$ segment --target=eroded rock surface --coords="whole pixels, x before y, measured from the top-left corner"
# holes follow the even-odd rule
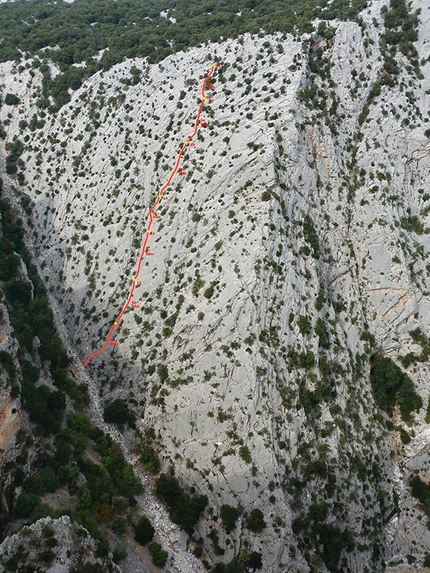
[[[425,419],[429,388],[428,365],[419,363],[408,370],[425,407],[416,414],[410,444],[403,446],[397,432],[389,432],[376,408],[369,383],[369,355],[377,349],[395,359],[417,349],[408,333],[418,327],[428,334],[430,318],[428,289],[430,148],[428,125],[430,66],[428,59],[429,14],[423,1],[415,0],[411,9],[422,8],[417,46],[421,76],[417,76],[405,55],[396,54],[399,72],[392,86],[380,82],[385,75],[380,47],[383,1],[376,0],[362,13],[362,24],[334,21],[332,38],[313,50],[311,38],[245,36],[171,56],[157,66],[131,60],[90,78],[55,117],[46,116],[38,128],[20,130],[20,120],[42,119],[37,104],[41,76],[1,64],[9,90],[23,98],[19,109],[1,109],[1,119],[11,112],[7,139],[29,137],[23,156],[26,183],[18,189],[32,199],[32,244],[41,261],[42,272],[62,312],[65,328],[82,361],[101,346],[127,297],[146,228],[148,209],[173,168],[180,146],[193,130],[201,83],[213,60],[225,64],[215,75],[214,101],[203,109],[209,126],[201,130],[181,162],[188,175],[174,179],[149,244],[155,256],[146,258],[135,297],[140,308],[128,311],[115,338],[119,344],[90,363],[89,371],[102,396],[126,398],[141,417],[141,428],[154,427],[165,468],[172,463],[179,478],[207,496],[216,516],[222,504],[262,510],[267,526],[258,534],[250,532],[241,516],[227,546],[221,525],[208,517],[198,528],[204,538],[215,527],[227,562],[245,548],[263,554],[264,571],[308,571],[310,562],[321,571],[330,570],[329,547],[338,544],[343,571],[377,571],[392,559],[404,567],[408,553],[422,561],[430,542],[426,521],[407,483],[414,469],[428,482],[429,431]],[[126,85],[133,65],[142,71],[140,84]],[[309,535],[319,534],[321,548],[310,556]],[[368,99],[378,81],[381,93]],[[318,49],[329,63],[318,63]]]

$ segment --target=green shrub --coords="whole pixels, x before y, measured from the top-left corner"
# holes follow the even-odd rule
[[[115,400],[106,405],[104,409],[104,421],[109,423],[113,423],[122,425],[128,423],[130,427],[135,428],[136,416],[130,409],[126,402],[120,399],[115,399]]]
[[[49,567],[53,562],[55,558],[55,554],[52,550],[48,549],[48,550],[41,551],[39,554],[39,559],[45,564]]]
[[[144,545],[152,541],[155,531],[150,521],[146,516],[142,516],[139,520],[136,526],[135,533],[135,540],[142,545]]]
[[[208,299],[209,299],[213,296],[214,290],[214,286],[215,286],[212,282],[211,285],[204,291],[203,296]]]
[[[249,530],[255,533],[261,532],[266,526],[264,519],[263,513],[258,509],[253,509],[248,516],[246,521],[246,525]]]
[[[122,546],[118,545],[117,544],[113,550],[113,560],[116,564],[123,560],[127,557],[127,553],[126,549]]]
[[[252,459],[250,451],[248,447],[249,446],[244,445],[239,447],[239,454],[240,456],[245,462],[250,464],[252,461]]]
[[[390,359],[376,355],[372,358],[371,365],[370,380],[376,403],[379,407],[390,415],[392,415],[394,407],[397,401],[400,407],[402,418],[407,422],[411,420],[411,412],[422,408],[422,400],[420,396],[415,393],[411,379]]]
[[[428,424],[430,424],[430,398],[429,398],[426,412],[425,421]]]
[[[126,531],[126,524],[125,519],[121,517],[117,517],[112,524],[112,530],[118,535],[124,535]]]
[[[158,567],[164,567],[167,561],[168,555],[168,553],[162,549],[161,545],[157,543],[153,543],[150,547],[149,549],[152,556],[152,560],[154,565]]]
[[[402,217],[400,221],[401,226],[406,230],[410,232],[414,232],[420,235],[425,232],[424,225],[416,215],[411,215],[407,217]]]
[[[14,94],[8,93],[7,93],[4,100],[6,105],[16,105],[20,103],[20,98]]]
[[[298,326],[301,334],[306,335],[304,334],[309,334],[311,331],[311,323],[307,316],[301,315],[300,315],[298,319]]]
[[[157,473],[160,467],[159,459],[155,451],[152,447],[148,446],[144,446],[141,454],[139,459],[143,466],[148,472],[153,474]]]
[[[400,436],[402,443],[406,445],[410,443],[411,442],[411,438],[408,432],[402,428],[400,430]]]
[[[260,553],[256,552],[251,552],[253,553],[250,553],[246,560],[246,565],[248,568],[255,569],[261,569],[262,567],[262,556]]]
[[[304,219],[303,226],[303,231],[305,240],[311,248],[313,252],[313,258],[318,259],[320,255],[320,252],[318,236],[315,229],[313,222],[310,216],[306,215]]]
[[[223,504],[221,507],[220,515],[224,529],[225,529],[226,533],[230,533],[234,530],[236,522],[240,514],[239,509],[229,505]]]
[[[21,493],[17,500],[15,510],[15,514],[19,517],[28,517],[32,513],[35,508],[40,502],[40,498],[38,495],[30,493],[30,494]]]
[[[162,473],[155,481],[155,489],[157,496],[163,500],[168,507],[170,517],[174,523],[179,524],[185,531],[191,535],[195,524],[204,510],[208,501],[206,496],[195,494],[190,495],[182,490],[176,478]]]

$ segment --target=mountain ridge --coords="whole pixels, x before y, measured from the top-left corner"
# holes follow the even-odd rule
[[[393,57],[400,72],[383,74],[389,58],[381,49],[384,2],[377,1],[361,14],[362,22],[331,22],[332,28],[320,27],[324,45],[315,46],[315,37],[247,36],[215,46],[195,48],[150,67],[143,60],[128,61],[89,79],[55,117],[32,133],[22,157],[34,225],[33,244],[46,261],[45,277],[63,308],[66,327],[77,344],[81,358],[102,339],[124,298],[140,242],[133,242],[134,231],[145,226],[145,211],[168,170],[187,129],[185,119],[192,116],[200,78],[212,60],[223,62],[206,128],[187,155],[187,175],[172,189],[152,246],[155,254],[146,267],[147,280],[141,288],[141,311],[129,313],[116,348],[90,367],[105,400],[120,398],[142,413],[141,428],[153,428],[164,471],[173,462],[178,478],[208,496],[215,517],[223,504],[241,507],[245,514],[230,537],[209,513],[197,527],[198,535],[214,540],[204,550],[229,562],[244,549],[261,553],[265,570],[381,570],[390,559],[402,566],[408,553],[423,563],[429,535],[407,487],[410,474],[416,469],[427,480],[425,465],[414,467],[414,453],[427,445],[425,414],[428,398],[427,363],[415,363],[406,371],[423,403],[412,427],[404,420],[404,410],[395,409],[391,422],[412,440],[403,444],[401,431],[388,431],[388,417],[376,409],[369,378],[374,351],[399,359],[420,349],[408,333],[417,327],[428,333],[426,194],[430,148],[425,123],[428,100],[429,65],[423,54],[429,19],[421,18],[417,45],[423,78],[418,78],[408,56],[398,53]],[[13,111],[7,141],[20,134],[19,120],[32,121],[41,80],[36,71],[30,93],[23,98],[21,115]],[[263,509],[265,527],[256,534],[246,526],[252,509]],[[141,71],[139,84],[127,85],[133,66]]]

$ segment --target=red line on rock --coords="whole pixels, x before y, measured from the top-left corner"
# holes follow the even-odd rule
[[[205,95],[205,89],[213,89],[213,85],[207,83],[215,71],[215,64],[212,64],[211,69],[203,81],[201,91],[202,100],[198,108],[194,131],[187,139],[183,145],[179,153],[174,167],[167,181],[160,190],[156,200],[149,210],[149,219],[148,223],[137,266],[137,270],[132,279],[132,283],[128,297],[120,313],[114,322],[102,347],[89,356],[84,363],[85,368],[92,359],[99,355],[109,346],[115,346],[118,344],[112,339],[116,328],[121,328],[120,322],[129,307],[136,308],[132,303],[133,297],[140,272],[144,256],[152,256],[153,253],[147,252],[147,245],[150,234],[153,221],[158,218],[155,210],[163,197],[164,191],[168,188],[176,173],[180,170],[180,162],[183,155],[190,142],[196,135],[200,126],[206,126],[207,122],[202,122],[201,117],[201,112],[207,99]]]

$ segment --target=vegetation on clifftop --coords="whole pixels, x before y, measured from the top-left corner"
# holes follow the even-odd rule
[[[137,0],[118,2],[111,0],[77,0],[72,3],[52,3],[36,0],[0,4],[0,37],[2,41],[0,61],[14,60],[18,62],[24,57],[38,56],[46,62],[47,55],[63,72],[52,79],[48,65],[35,60],[44,75],[44,94],[40,101],[48,107],[48,95],[52,96],[58,108],[69,101],[68,89],[76,90],[84,79],[99,70],[105,70],[127,58],[146,57],[150,63],[159,62],[169,55],[206,42],[216,42],[246,33],[277,32],[298,34],[313,31],[312,21],[316,18],[335,19],[353,19],[367,4],[366,0],[335,0],[331,2],[312,0],[290,0],[286,3],[273,0],[234,0],[228,3],[192,0],[178,2],[154,0],[143,4]]]

